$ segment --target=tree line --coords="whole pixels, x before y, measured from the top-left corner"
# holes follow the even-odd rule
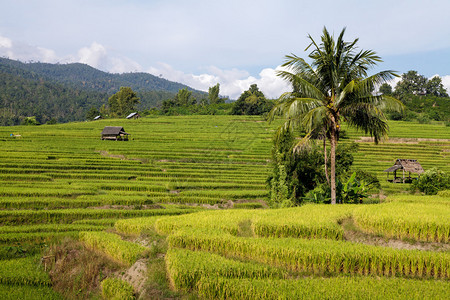
[[[228,97],[220,96],[220,84],[219,83],[209,88],[208,93],[199,97],[186,88],[181,89],[171,98],[162,101],[161,105],[142,111],[143,114],[176,115],[185,115],[198,114],[209,115],[220,114],[243,115],[263,115],[268,113],[272,108],[274,104],[274,100],[268,100],[256,84],[252,84],[248,90],[244,91],[236,101],[231,102]],[[88,120],[92,120],[99,115],[103,117],[123,117],[137,110],[140,103],[140,99],[139,94],[135,92],[129,87],[122,87],[119,91],[110,97],[107,104],[103,104],[100,108],[93,107],[87,112],[86,117]]]
[[[442,80],[439,76],[435,76],[429,79],[415,71],[411,70],[401,75],[401,80],[396,84],[394,88],[388,83],[383,83],[380,87],[378,91],[384,95],[396,97],[402,101],[406,108],[402,113],[396,112],[388,112],[388,117],[393,120],[416,121],[423,123],[428,123],[432,121],[443,121],[450,125],[450,101],[448,92],[443,85]]]

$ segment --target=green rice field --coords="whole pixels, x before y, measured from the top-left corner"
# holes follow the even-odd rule
[[[164,236],[168,246],[164,261],[169,286],[173,290],[207,299],[446,299],[450,290],[450,198],[446,196],[420,196],[403,193],[408,185],[388,183],[384,170],[392,166],[397,158],[417,159],[425,170],[435,167],[450,173],[450,128],[440,124],[419,124],[404,122],[390,122],[390,139],[375,146],[362,133],[343,127],[346,133],[340,143],[358,142],[359,150],[355,155],[354,167],[376,173],[387,199],[381,204],[328,206],[311,204],[287,209],[264,209],[268,193],[266,179],[270,171],[270,153],[276,124],[269,124],[260,117],[238,116],[174,116],[170,117],[146,117],[135,120],[109,120],[51,125],[0,127],[0,261],[0,293],[10,299],[59,299],[63,297],[52,289],[52,284],[38,253],[28,253],[23,245],[34,244],[43,249],[49,244],[66,237],[78,240],[127,268],[141,258],[151,260],[151,247],[134,242],[126,237],[148,236],[148,232]],[[350,241],[343,223],[352,220],[355,230],[364,236],[398,240],[414,246],[393,247]],[[129,141],[101,140],[100,133],[105,126],[122,126],[130,135]],[[131,288],[126,283],[105,281],[104,287],[113,288]],[[415,249],[415,245],[422,245],[426,250]]]

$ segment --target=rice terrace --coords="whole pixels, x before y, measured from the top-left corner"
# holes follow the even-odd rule
[[[138,284],[131,291],[151,295],[151,290],[163,290],[159,285],[161,280],[181,297],[189,292],[205,298],[255,299],[260,298],[390,298],[419,299],[446,298],[449,290],[450,265],[449,246],[450,218],[448,193],[440,196],[395,195],[403,186],[387,182],[382,171],[399,157],[416,157],[427,170],[437,165],[449,173],[450,129],[441,125],[427,125],[390,121],[392,142],[377,144],[359,141],[360,149],[355,155],[355,167],[375,171],[387,196],[380,204],[330,206],[323,204],[309,204],[293,208],[265,209],[266,185],[271,138],[277,126],[262,122],[261,117],[241,116],[174,116],[168,117],[148,117],[137,120],[107,120],[46,126],[1,127],[2,145],[1,162],[1,257],[0,274],[2,295],[21,298],[51,299],[60,297],[51,288],[62,274],[53,274],[64,257],[92,250],[114,262],[108,272],[94,274],[103,285],[110,285],[113,290],[126,285],[117,279],[135,264],[143,261],[150,265],[143,268],[145,284],[137,291]],[[131,134],[128,142],[104,141],[99,138],[104,125],[121,125]],[[82,241],[73,249],[58,249],[67,253],[55,252],[54,248],[61,240],[68,244],[70,239]],[[361,133],[349,129],[346,141],[361,140]],[[396,139],[434,139],[415,143],[399,143]],[[82,282],[73,285],[84,298]],[[354,235],[364,236],[353,242]],[[151,278],[158,273],[162,278]],[[21,137],[10,136],[13,132]]]
[[[0,20],[0,34],[11,31],[10,25],[27,29],[27,37],[52,32],[52,40],[64,43],[65,51],[78,42],[74,32],[94,42],[71,55],[0,36],[0,299],[104,299],[109,300],[140,299],[450,299],[450,99],[448,92],[450,75],[422,75],[417,71],[377,70],[383,61],[375,51],[359,49],[359,37],[346,41],[346,26],[337,34],[323,26],[319,39],[315,28],[301,43],[289,43],[307,28],[311,29],[315,22],[338,17],[362,32],[367,22],[371,30],[361,45],[378,45],[388,53],[387,65],[405,62],[419,66],[424,60],[433,73],[442,72],[445,61],[433,65],[433,60],[447,50],[434,44],[431,33],[408,44],[398,27],[406,27],[418,37],[412,26],[435,22],[440,37],[447,29],[432,12],[433,22],[402,21],[403,8],[394,18],[400,23],[392,25],[387,17],[372,24],[380,2],[355,14],[350,6],[328,9],[314,2],[306,9],[295,1],[282,1],[270,6],[264,1],[256,4],[213,1],[172,1],[170,7],[163,1],[85,1],[81,6],[77,1],[32,5],[33,13],[20,15],[30,7],[13,2]],[[295,46],[307,53],[285,55],[275,68],[269,68],[273,54]],[[407,50],[423,42],[435,52],[404,53],[390,45],[399,40]],[[188,74],[163,61],[167,60],[187,68],[190,64],[211,74]],[[262,69],[258,78],[238,66]],[[385,27],[396,34],[395,42],[386,37]],[[33,15],[39,15],[39,26],[27,22]],[[7,16],[18,14],[21,27]],[[65,27],[75,15],[76,28]],[[144,66],[137,62],[137,57],[153,65]],[[136,60],[121,54],[125,48]],[[226,20],[225,26],[217,26],[218,20]],[[246,42],[236,40],[243,33]],[[225,31],[233,32],[231,42]],[[317,4],[321,12],[312,13]]]

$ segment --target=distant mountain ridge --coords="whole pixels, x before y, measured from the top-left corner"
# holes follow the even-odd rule
[[[108,97],[115,93],[123,86],[131,87],[141,99],[139,109],[146,109],[156,106],[164,100],[172,98],[181,89],[186,88],[193,91],[193,96],[197,98],[205,97],[206,93],[191,88],[183,84],[174,82],[146,73],[132,73],[114,74],[101,71],[85,64],[78,63],[64,64],[54,64],[35,62],[27,63],[0,57],[0,125],[16,125],[25,117],[34,115],[41,124],[55,117],[58,122],[79,121],[84,120],[87,111],[93,106],[99,108],[102,104],[106,104]]]
[[[204,92],[193,89],[186,85],[155,76],[151,74],[142,72],[117,74],[113,73],[108,73],[94,68],[86,64],[79,63],[59,64],[54,64],[37,62],[25,63],[18,61],[5,58],[0,58],[0,65],[8,65],[15,68],[27,71],[32,72],[49,80],[53,80],[60,83],[69,84],[86,89],[92,89],[102,92],[110,92],[114,93],[119,90],[121,86],[128,86],[137,92],[148,91],[163,91],[176,93],[179,89],[187,88],[192,91],[202,93]]]

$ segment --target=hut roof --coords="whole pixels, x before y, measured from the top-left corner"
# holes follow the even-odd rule
[[[136,116],[137,117],[139,117],[139,114],[136,112],[134,112],[130,114],[125,118],[128,119],[132,118]]]
[[[402,169],[408,172],[420,174],[424,172],[424,170],[420,164],[417,160],[409,159],[397,159],[394,165],[394,166],[391,167],[383,171],[386,172],[393,172],[397,170]]]
[[[116,135],[123,134],[127,135],[129,134],[125,132],[123,127],[117,126],[105,126],[101,134],[104,135]]]

